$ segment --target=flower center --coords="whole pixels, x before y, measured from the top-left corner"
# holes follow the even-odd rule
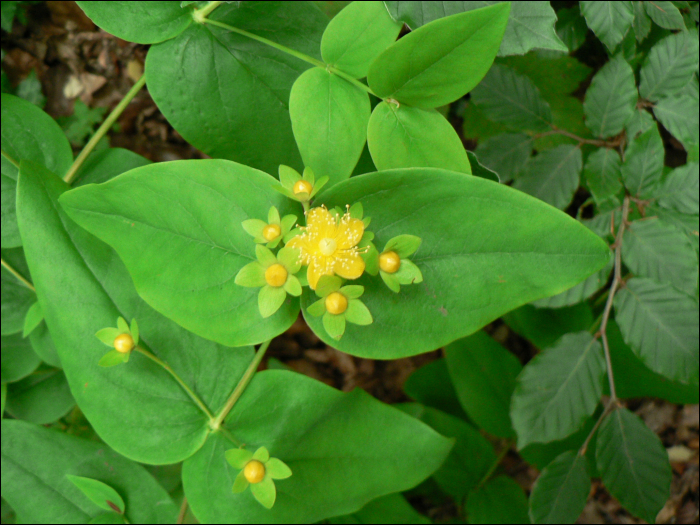
[[[381,270],[387,273],[395,273],[400,268],[401,262],[400,258],[397,253],[393,251],[389,251],[381,254],[379,258],[379,265]]]
[[[307,181],[303,180],[299,180],[294,184],[293,189],[294,194],[306,193],[310,194],[312,190],[312,185]]]
[[[337,243],[334,239],[330,238],[323,238],[319,243],[319,250],[324,256],[328,257],[334,254],[337,249]]]
[[[265,272],[265,279],[268,284],[273,287],[280,287],[285,284],[287,279],[288,273],[285,267],[278,263],[270,266]]]
[[[277,238],[281,234],[281,229],[279,225],[275,224],[269,224],[264,227],[263,232],[263,236],[266,241],[271,241]]]
[[[134,347],[134,340],[130,334],[124,333],[116,337],[113,343],[114,347],[118,352],[123,353],[127,353],[131,351]]]
[[[256,460],[250,460],[244,468],[244,476],[249,483],[254,484],[261,482],[264,478],[265,474],[265,467],[260,461]]]
[[[326,310],[330,313],[336,315],[341,314],[346,311],[348,305],[348,301],[346,297],[342,294],[338,292],[333,292],[326,297],[325,302]]]

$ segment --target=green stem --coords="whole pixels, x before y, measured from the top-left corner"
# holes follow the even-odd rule
[[[205,7],[196,11],[196,18],[199,21],[204,22],[207,16],[223,2],[221,1],[210,1]]]
[[[183,524],[187,513],[188,505],[186,496],[183,496],[183,500],[180,509],[177,519],[176,524],[181,525],[179,524]]]
[[[378,98],[382,98],[377,95],[365,84],[354,78],[342,71],[336,68],[331,66],[327,66],[327,68],[330,72],[339,76],[351,83],[370,94]]]
[[[228,414],[242,394],[254,375],[272,340],[272,339],[262,344],[226,403],[216,417],[212,419],[211,426],[212,430],[216,431],[220,430],[221,425]]]
[[[140,353],[154,362],[169,372],[172,377],[176,380],[188,395],[195,403],[207,416],[211,420],[215,417],[202,401],[190,388],[175,372],[169,365],[150,352],[138,346],[133,349]]]
[[[507,441],[505,445],[499,454],[495,461],[491,466],[487,472],[482,478],[477,486],[477,489],[487,482],[493,474],[500,463],[510,449],[512,445],[512,441]]]
[[[2,157],[6,158],[9,162],[15,166],[15,168],[19,169],[19,162],[17,161],[8,154],[5,150],[1,149],[0,150]]]
[[[35,287],[16,270],[4,260],[5,259],[0,258],[1,263],[2,267],[3,267],[19,280],[24,285],[31,290],[36,293]]]
[[[87,157],[93,150],[99,141],[107,132],[141,88],[145,85],[146,79],[145,74],[143,74],[105,120],[77,157],[64,177],[64,181],[69,184],[73,182],[79,169]]]

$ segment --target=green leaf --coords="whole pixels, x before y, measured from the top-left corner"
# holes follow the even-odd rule
[[[39,365],[41,361],[39,357],[33,352],[29,340],[23,338],[20,333],[10,335],[3,335],[1,339],[1,382],[5,383],[18,381],[32,373]]]
[[[541,299],[531,303],[538,308],[558,308],[575,305],[587,299],[597,292],[607,283],[613,268],[614,261],[611,256],[608,264],[600,271],[592,275],[587,279],[566,291],[548,298]]]
[[[394,22],[381,1],[370,1],[368,2],[352,2],[340,11],[331,21],[324,32],[321,42],[321,54],[325,63],[359,79],[367,76],[370,65],[376,58],[380,54],[395,41],[402,27],[401,23]]]
[[[441,488],[458,501],[462,500],[470,491],[476,487],[497,460],[492,446],[486,438],[480,434],[478,430],[457,417],[452,416],[435,409],[412,403],[397,405],[402,410],[425,423],[444,436],[454,438],[455,444],[445,462],[433,475],[434,479]]]
[[[467,154],[472,171],[472,175],[487,179],[500,184],[501,181],[498,174],[494,171],[482,165],[479,161],[475,153],[471,151],[467,150]]]
[[[60,370],[50,369],[40,369],[21,381],[9,385],[9,398],[6,409],[8,413],[17,419],[21,419],[36,424],[42,425],[52,423],[64,416],[75,406],[75,401],[72,396],[65,375]]]
[[[143,44],[152,44],[173,38],[186,29],[193,22],[192,9],[183,9],[178,2],[157,2],[149,4],[144,4],[137,1],[131,1],[116,3],[107,3],[96,1],[81,1],[77,3],[85,13],[95,24],[109,33],[128,41]]]
[[[582,156],[580,148],[570,145],[562,145],[553,149],[545,151],[536,156],[527,164],[523,173],[516,178],[513,187],[537,198],[560,209],[564,209],[568,207],[579,185],[580,175],[582,167]]]
[[[523,490],[512,478],[501,475],[491,479],[478,489],[469,494],[465,507],[468,518],[469,524],[491,524],[495,523],[522,524],[530,523],[527,512],[528,504]]]
[[[29,338],[32,348],[42,360],[49,365],[57,368],[61,368],[61,364],[55,346],[47,328],[46,323],[42,323],[30,334]]]
[[[636,0],[633,3],[634,14],[633,25],[635,36],[638,42],[642,42],[648,35],[651,29],[651,20],[647,14],[644,5],[645,2]]]
[[[265,320],[277,312],[281,308],[285,301],[287,296],[287,293],[283,287],[274,287],[266,285],[260,289],[258,297],[258,306],[260,314]]]
[[[125,523],[123,516],[114,512],[106,513],[106,512],[99,515],[92,519],[87,523],[92,524],[107,524],[120,525]]]
[[[599,205],[608,199],[618,194],[622,189],[621,176],[621,168],[622,162],[619,155],[615,150],[607,148],[599,148],[587,157],[583,170],[584,179],[595,201]]]
[[[291,87],[300,74],[310,67],[308,63],[248,37],[208,24],[191,24],[177,37],[153,46],[147,56],[145,68],[149,93],[169,122],[190,143],[212,157],[232,160],[274,174],[282,163],[300,169],[303,165],[294,139],[288,108]],[[311,2],[251,2],[241,4],[225,3],[218,6],[208,18],[260,36],[319,59],[321,35],[329,19]]]
[[[578,6],[574,6],[570,8],[561,9],[556,13],[557,21],[555,26],[557,35],[567,47],[570,52],[576,51],[585,41],[586,35],[588,29],[585,20],[582,16]]]
[[[684,214],[694,215],[698,215],[699,211],[699,166],[698,162],[693,162],[677,168],[669,173],[664,180],[661,187],[658,192],[658,204],[663,207],[677,211]]]
[[[87,184],[96,184],[104,182],[113,178],[120,174],[133,169],[150,164],[151,161],[129,150],[120,148],[109,148],[104,150],[91,153],[82,165],[77,172],[72,186],[75,187]]]
[[[649,198],[654,195],[661,178],[664,160],[664,146],[657,127],[653,126],[652,128],[631,141],[626,151],[625,160],[621,168],[623,182],[632,195],[641,198]]]
[[[209,419],[165,370],[136,352],[126,367],[102,368],[96,364],[105,349],[94,336],[96,330],[112,325],[118,316],[131,319],[138,316],[140,331],[140,346],[152,352],[170,366],[212,410],[222,406],[252,358],[252,348],[240,348],[233,351],[197,337],[151,309],[137,295],[131,278],[116,253],[80,228],[66,217],[56,200],[69,187],[55,176],[36,165],[23,162],[18,191],[18,210],[29,266],[39,292],[38,297],[72,392],[80,408],[101,438],[118,453],[142,462],[160,464],[179,462],[199,449],[209,433]]]
[[[640,134],[649,130],[656,126],[656,122],[651,114],[645,108],[640,108],[635,110],[633,118],[628,123],[626,127],[626,133],[629,141],[635,138]]]
[[[660,284],[648,279],[634,277],[626,282],[626,286],[617,293],[614,301],[616,317],[625,341],[650,369],[671,379],[686,383],[691,382],[697,383],[699,363],[698,304],[697,300],[675,289],[669,284]]]
[[[373,319],[371,313],[361,301],[356,299],[353,299],[349,301],[345,316],[347,322],[359,325],[368,325],[372,323]]]
[[[344,79],[324,69],[317,67],[304,72],[293,85],[290,96],[289,109],[294,135],[305,165],[312,168],[316,177],[329,177],[330,183],[334,184],[349,177],[358,161],[364,147],[371,110],[368,94]]]
[[[551,441],[564,438],[578,430],[597,407],[602,394],[605,371],[605,364],[600,343],[587,332],[578,332],[565,335],[555,345],[539,354],[526,366],[518,377],[510,411],[512,422],[518,436],[518,448],[522,448],[531,443]]]
[[[397,296],[378,279],[363,275],[356,283],[365,287],[362,299],[372,313],[374,324],[364,327],[348,326],[344,336],[338,343],[327,337],[319,319],[305,317],[311,328],[325,341],[342,351],[356,355],[386,359],[402,357],[432,350],[474,332],[492,320],[521,304],[565,290],[602,268],[609,261],[609,249],[605,243],[579,223],[557,210],[508,187],[479,178],[435,169],[415,168],[380,172],[349,179],[322,193],[317,200],[330,208],[359,200],[377,228],[376,244],[382,246],[390,239],[401,234],[417,235],[423,242],[411,260],[421,270],[424,282],[419,285],[404,287]],[[306,290],[302,297],[304,308],[318,299]],[[544,275],[541,268],[545,260],[549,271]],[[387,202],[386,191],[391,191],[392,199]]]
[[[508,182],[519,174],[524,167],[530,156],[532,149],[532,140],[529,136],[522,134],[504,134],[491,137],[484,141],[480,141],[475,152],[483,165],[497,173],[501,182]]]
[[[606,46],[611,53],[621,41],[631,26],[634,16],[631,2],[627,1],[581,1],[580,6],[581,12],[586,19],[587,25]]]
[[[408,396],[424,405],[437,409],[462,419],[468,419],[461,406],[447,368],[446,359],[440,358],[423,366],[412,373],[404,384],[404,391]]]
[[[403,105],[398,106],[392,103],[380,102],[375,108],[370,118],[367,133],[368,146],[374,163],[379,170],[398,168],[421,167],[441,168],[471,174],[471,167],[464,147],[459,137],[449,122],[434,109],[426,110]]]
[[[73,114],[66,117],[58,117],[57,121],[64,131],[71,145],[75,147],[80,147],[84,146],[94,132],[97,125],[103,121],[107,108],[103,107],[98,107],[90,108],[78,98],[74,104]]]
[[[682,89],[688,82],[697,68],[698,56],[698,39],[690,32],[682,32],[665,37],[653,46],[645,60],[640,71],[640,83],[639,90],[642,97],[651,101],[656,101],[664,97],[673,95]]]
[[[401,494],[391,494],[371,501],[360,510],[350,515],[334,517],[328,520],[329,523],[338,525],[347,524],[371,523],[378,524],[415,524],[428,525],[432,522],[413,508]]]
[[[420,238],[414,235],[404,234],[393,238],[387,242],[383,251],[385,252],[390,251],[395,251],[400,258],[404,259],[414,254],[419,248],[422,242]]]
[[[329,312],[325,312],[322,319],[323,327],[328,335],[335,340],[339,340],[345,332],[346,326],[345,315],[334,315]]]
[[[257,290],[238,286],[232,277],[254,258],[255,245],[240,225],[243,220],[260,215],[274,204],[283,214],[298,207],[272,189],[275,179],[263,173],[225,160],[183,161],[151,165],[133,170],[104,184],[76,188],[61,198],[63,207],[75,221],[114,247],[128,268],[139,292],[153,307],[195,333],[229,346],[259,343],[286,330],[297,317],[297,300],[290,301],[271,319],[263,320],[258,309]],[[174,257],[188,264],[171,265]],[[178,203],[178,214],[173,214],[173,203]]]
[[[510,3],[503,3],[437,20],[408,34],[384,51],[370,66],[368,77],[369,86],[381,98],[392,98],[406,104],[426,109],[438,107],[454,101],[472,90],[482,80],[492,63],[504,34],[510,8]]]
[[[85,523],[105,512],[95,504],[68,479],[70,475],[99,481],[110,487],[115,487],[127,503],[125,516],[131,523],[174,523],[178,510],[166,492],[143,467],[122,457],[103,444],[78,438],[58,431],[19,421],[3,420],[2,425],[2,495],[22,518],[30,523]]]
[[[445,461],[453,442],[441,436],[424,424],[378,401],[359,389],[349,393],[343,393],[300,374],[279,370],[269,370],[257,374],[233,408],[228,420],[235,422],[229,430],[235,438],[251,447],[267,445],[273,457],[281,459],[294,473],[290,478],[276,482],[278,500],[269,512],[255,501],[251,493],[232,494],[230,489],[234,473],[223,458],[225,452],[231,445],[220,433],[213,433],[200,451],[183,464],[183,482],[188,501],[194,513],[201,522],[287,523],[294,522],[312,523],[329,517],[355,512],[375,498],[412,488],[432,474]],[[313,494],[313,503],[309,504],[309,494]]]
[[[636,415],[624,408],[618,408],[604,419],[598,432],[596,447],[596,464],[604,484],[614,497],[631,513],[651,523],[655,522],[656,516],[669,498],[672,475],[667,453],[659,439]]]
[[[22,331],[27,313],[36,300],[36,294],[15,276],[3,266],[0,270],[1,302],[1,330],[2,336]],[[29,279],[29,273],[22,248],[2,249],[2,258],[25,279]]]
[[[124,503],[120,495],[111,487],[97,480],[80,476],[66,475],[69,481],[74,484],[77,488],[95,504],[104,510],[117,512],[124,514]]]
[[[128,359],[128,355],[120,352],[116,350],[112,350],[102,356],[98,363],[99,367],[111,367],[119,365],[124,363]]]
[[[627,123],[633,116],[638,97],[633,70],[620,53],[599,70],[593,78],[590,86],[587,90],[584,105],[587,126],[596,136],[604,138],[616,135],[622,131]]]
[[[529,501],[529,513],[532,523],[541,524],[547,523],[554,524],[575,523],[585,506],[590,490],[591,482],[586,470],[586,458],[575,451],[567,451],[559,456],[542,471],[533,488]]]
[[[2,185],[1,241],[3,249],[20,246],[22,242],[19,236],[16,219],[16,186],[18,175],[18,168],[4,155],[6,154],[18,164],[23,158],[46,166],[50,170],[62,176],[69,168],[73,159],[72,150],[62,130],[52,118],[30,102],[6,93],[1,94],[2,145],[1,173]]]
[[[514,436],[509,414],[510,401],[515,385],[516,377],[522,368],[517,358],[495,341],[482,330],[471,336],[452,343],[445,350],[445,358],[451,379],[462,407],[472,420],[481,428],[493,436],[510,437]]]
[[[682,92],[660,100],[654,107],[654,114],[664,127],[688,149],[689,144],[698,144],[700,141],[700,127],[698,115],[700,108],[698,93],[696,88],[695,93],[689,94]]]
[[[5,407],[7,398],[7,383],[2,383],[1,388],[1,408],[0,415],[4,418]]]
[[[681,14],[677,7],[670,1],[655,0],[642,2],[646,12],[653,21],[662,28],[676,30],[685,30],[686,28]]]
[[[569,307],[552,309],[544,308],[536,308],[531,305],[526,305],[510,312],[503,317],[507,325],[514,331],[534,344],[534,346],[542,350],[551,346],[560,338],[567,333],[588,330],[595,320],[590,307],[587,303],[581,303]]]
[[[697,286],[698,276],[698,257],[692,245],[685,235],[674,227],[667,225],[655,217],[632,222],[624,234],[622,244],[622,255],[624,263],[636,276],[649,277],[660,283],[665,283],[669,282],[678,289],[690,294],[694,292]]]
[[[1,15],[1,25],[2,29],[9,33],[11,32],[17,8],[20,3],[19,1],[8,1],[1,4],[2,8]]]

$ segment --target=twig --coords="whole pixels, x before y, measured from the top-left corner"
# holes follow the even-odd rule
[[[4,259],[0,258],[1,263],[2,267],[3,267],[15,277],[24,285],[29,289],[36,293],[35,287],[16,270],[10,265]]]
[[[532,138],[536,139],[547,136],[556,135],[562,135],[568,137],[577,141],[581,144],[588,144],[602,147],[613,148],[617,147],[620,143],[621,138],[618,138],[612,141],[608,141],[596,139],[587,139],[574,134],[566,130],[559,128],[552,124],[550,124],[553,129],[536,135]]]

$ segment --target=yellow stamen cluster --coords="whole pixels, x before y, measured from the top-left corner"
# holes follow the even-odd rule
[[[260,461],[256,460],[251,460],[245,465],[244,470],[244,475],[247,481],[252,484],[256,484],[260,482],[264,479],[266,471],[264,465]]]
[[[127,353],[131,351],[134,347],[134,341],[131,335],[127,333],[123,333],[116,337],[113,344],[116,350],[121,353]]]
[[[279,287],[283,286],[286,282],[288,275],[286,268],[281,264],[277,263],[268,267],[265,272],[265,279],[268,284],[273,287]]]
[[[398,254],[394,251],[390,251],[381,254],[379,258],[379,265],[381,270],[388,273],[394,273],[398,271],[401,264],[401,260]]]
[[[326,297],[325,302],[325,306],[327,311],[332,314],[336,315],[341,314],[345,312],[348,306],[348,301],[346,297],[342,294],[338,292],[333,292]]]

